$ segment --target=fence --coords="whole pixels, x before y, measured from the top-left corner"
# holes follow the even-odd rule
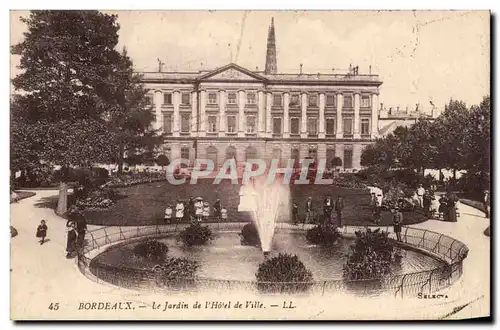
[[[322,295],[335,292],[350,293],[357,295],[375,295],[386,293],[401,297],[415,296],[419,293],[431,293],[439,291],[453,284],[462,275],[462,261],[467,257],[468,249],[466,245],[446,235],[427,230],[409,227],[403,227],[402,234],[402,243],[397,243],[408,249],[414,249],[442,260],[446,264],[435,269],[397,275],[393,275],[378,279],[348,281],[341,279],[336,279],[304,283],[273,283],[216,279],[198,277],[174,283],[162,281],[161,271],[153,269],[140,269],[106,264],[95,261],[94,257],[113,245],[122,244],[128,244],[132,241],[152,237],[163,237],[169,234],[179,232],[189,225],[187,224],[148,226],[138,227],[105,227],[88,232],[86,244],[77,257],[78,266],[82,273],[96,282],[107,282],[114,285],[134,289],[150,289],[171,291],[176,290],[181,291],[185,290],[202,292],[226,290],[255,292],[296,293],[305,289],[309,292]],[[246,223],[242,222],[236,223],[206,223],[213,231],[239,231]],[[277,223],[277,231],[303,232],[313,225],[293,225],[285,223]],[[356,231],[363,230],[368,227],[354,226],[344,226],[341,230],[343,235],[354,235]],[[395,236],[390,227],[377,227],[387,232],[393,240]]]

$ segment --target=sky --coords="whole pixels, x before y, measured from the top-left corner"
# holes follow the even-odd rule
[[[264,69],[268,28],[273,16],[275,22],[278,71],[284,73],[298,73],[301,62],[305,73],[320,73],[345,72],[350,64],[359,66],[359,74],[368,74],[370,65],[373,73],[379,74],[383,83],[379,100],[386,106],[414,107],[416,103],[427,109],[431,101],[440,108],[452,98],[462,100],[469,104],[478,104],[490,89],[490,17],[488,11],[264,11],[105,11],[117,15],[120,26],[118,48],[126,46],[137,71],[158,71],[158,59],[165,63],[164,70],[187,71],[209,70],[233,62],[251,70]],[[19,17],[29,15],[26,11],[11,11],[11,45],[22,41],[25,26],[19,21]],[[18,56],[11,56],[11,78],[19,72],[15,67],[19,62]]]

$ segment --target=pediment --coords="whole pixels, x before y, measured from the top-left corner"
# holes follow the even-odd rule
[[[218,80],[227,81],[227,80],[234,81],[260,81],[264,80],[264,78],[252,72],[245,69],[234,64],[231,64],[224,67],[220,68],[208,73],[202,77],[200,77],[200,80],[214,81]]]

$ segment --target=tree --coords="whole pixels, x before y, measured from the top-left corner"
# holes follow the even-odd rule
[[[164,167],[169,165],[170,163],[170,161],[166,155],[162,154],[161,154],[157,157],[156,161],[157,165]]]
[[[61,165],[65,171],[71,166],[88,166],[96,162],[106,162],[112,157],[115,147],[109,142],[115,140],[114,132],[109,130],[108,123],[104,117],[117,94],[112,78],[121,56],[115,49],[118,42],[118,34],[119,26],[116,21],[116,16],[104,14],[97,11],[44,11],[31,11],[29,17],[20,18],[28,29],[22,42],[13,46],[11,50],[12,54],[21,56],[19,68],[23,71],[11,81],[17,92],[15,120],[23,121],[34,132],[29,143],[38,143],[37,153],[40,159],[53,164]],[[66,213],[67,204],[67,177],[62,176],[57,213]]]

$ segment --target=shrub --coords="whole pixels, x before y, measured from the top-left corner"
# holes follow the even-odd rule
[[[183,230],[180,234],[179,238],[184,244],[188,246],[199,245],[203,245],[207,243],[213,239],[213,234],[211,230],[208,226],[202,226],[198,223],[194,223],[189,226]]]
[[[326,227],[322,226],[315,226],[307,231],[306,236],[307,241],[314,244],[325,246],[332,246],[341,237],[340,233],[337,228],[329,226]]]
[[[266,260],[260,264],[256,276],[258,282],[257,285],[259,291],[277,293],[275,292],[286,293],[303,292],[308,290],[312,284],[313,278],[312,274],[299,259],[296,255],[284,254],[280,254],[277,256]],[[294,283],[289,283],[283,284],[283,282],[296,282]]]
[[[241,244],[243,245],[260,246],[260,239],[258,231],[254,223],[253,222],[247,224],[243,227],[241,232],[240,234],[241,240]]]
[[[108,208],[114,204],[118,197],[118,193],[113,189],[106,188],[106,189],[98,188],[100,189],[90,190],[80,186],[75,192],[75,196],[76,200],[75,205],[82,208],[93,209],[102,209]]]
[[[153,239],[149,239],[134,246],[133,252],[135,256],[147,259],[156,262],[163,262],[165,259],[168,252],[168,246],[163,243]]]
[[[157,283],[160,285],[172,287],[183,287],[190,284],[194,283],[195,276],[197,271],[199,267],[199,262],[185,258],[179,258],[171,257],[166,259],[166,261],[160,265],[156,265],[153,269],[159,273],[157,279]]]
[[[373,279],[378,279],[389,273],[391,268],[391,262],[393,261],[394,247],[390,242],[387,232],[381,232],[379,228],[373,231],[368,229],[364,232],[360,231],[355,231],[356,239],[354,244],[350,248],[350,253],[344,265],[343,272],[344,278],[348,280]]]

